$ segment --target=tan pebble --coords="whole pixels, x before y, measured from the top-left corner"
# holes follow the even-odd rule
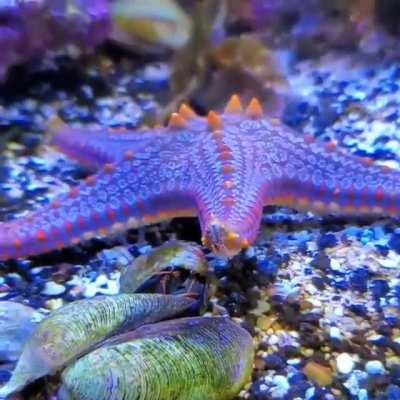
[[[275,332],[276,334],[278,331],[282,331],[283,329],[282,325],[278,322],[274,322],[272,325],[272,328]]]
[[[45,304],[46,308],[52,311],[57,309],[63,306],[63,303],[64,305],[63,299],[59,298],[57,299],[52,299],[45,302]]]
[[[320,386],[328,386],[332,384],[333,380],[333,372],[331,368],[324,366],[313,361],[308,361],[303,370],[307,378],[311,380]]]
[[[311,302],[304,300],[306,301],[301,301],[300,304],[300,309],[301,311],[305,311],[309,310],[314,307],[313,306]]]
[[[333,395],[337,397],[335,398],[343,398],[342,395],[343,397],[343,393],[338,389],[332,388],[331,390]]]
[[[252,311],[253,314],[257,316],[261,315],[270,311],[271,307],[270,303],[263,299],[259,299],[257,303],[257,307]]]
[[[386,358],[386,365],[389,369],[390,368],[396,365],[400,365],[400,357],[398,356],[394,356]]]
[[[310,357],[314,354],[314,350],[312,349],[306,348],[301,350],[301,354],[305,356],[306,357]]]
[[[255,369],[260,371],[264,370],[266,365],[265,361],[261,358],[256,358],[254,362],[254,367]]]
[[[257,319],[257,326],[264,331],[266,331],[271,328],[275,321],[276,321],[276,317],[272,316],[262,316]]]
[[[384,352],[385,357],[386,359],[394,356],[395,354],[392,349],[388,349],[388,350]]]
[[[77,297],[82,294],[83,294],[85,290],[85,286],[83,285],[77,285],[71,289],[69,293],[73,296]]]

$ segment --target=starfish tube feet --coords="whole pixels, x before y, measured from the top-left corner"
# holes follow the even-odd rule
[[[210,249],[214,254],[224,257],[231,257],[239,253],[243,249],[248,248],[250,241],[242,236],[241,234],[230,228],[225,224],[219,221],[215,220],[207,227],[202,238],[203,245]]]
[[[239,193],[233,197],[229,196],[224,197],[222,201],[223,207],[216,206],[209,208],[199,205],[200,212],[199,216],[202,229],[202,243],[214,253],[219,256],[226,257],[231,257],[237,254],[242,250],[248,248],[256,239],[261,222],[264,197],[261,190],[256,190],[260,185],[252,184],[253,190],[241,195]]]

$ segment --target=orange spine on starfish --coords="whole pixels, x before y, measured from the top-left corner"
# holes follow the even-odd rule
[[[213,111],[210,111],[207,116],[207,120],[208,126],[212,131],[216,131],[221,129],[222,127],[222,119],[220,115]]]
[[[246,110],[246,115],[251,118],[260,118],[263,116],[263,112],[262,107],[260,103],[257,98],[252,98]]]
[[[235,95],[232,96],[228,102],[225,108],[225,113],[228,114],[239,114],[243,112],[243,109],[240,98],[239,96],[235,94]]]
[[[173,128],[175,129],[179,128],[183,128],[187,126],[187,123],[185,119],[178,113],[172,113],[169,120],[168,125],[169,128]]]
[[[195,112],[191,107],[184,103],[180,106],[179,111],[180,112],[178,112],[181,117],[187,120],[189,120],[194,118],[197,116]]]

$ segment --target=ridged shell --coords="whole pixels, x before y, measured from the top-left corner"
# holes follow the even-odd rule
[[[248,332],[226,318],[187,318],[163,322],[143,327],[135,331],[111,340],[102,347],[84,356],[64,371],[62,375],[63,385],[60,390],[60,400],[109,400],[113,399],[136,400],[228,400],[234,397],[251,375],[254,352],[252,339]]]
[[[169,267],[182,267],[205,277],[208,268],[206,259],[200,246],[194,243],[176,240],[171,240],[154,249],[150,253],[138,257],[122,274],[120,280],[120,293],[133,293],[149,278],[153,275]]]
[[[122,294],[114,296],[100,296],[95,298],[73,302],[57,310],[39,324],[33,335],[26,344],[10,381],[0,391],[0,396],[7,396],[12,393],[20,390],[29,383],[43,376],[53,373],[88,351],[113,334],[175,316],[193,304],[193,300],[182,296],[147,294]]]
[[[111,2],[111,12],[113,19],[113,27],[112,38],[121,45],[137,50],[142,48],[146,53],[165,47],[176,49],[182,48],[189,39],[192,25],[191,20],[188,16],[179,6],[176,1],[170,0],[137,0],[133,1],[119,0]]]

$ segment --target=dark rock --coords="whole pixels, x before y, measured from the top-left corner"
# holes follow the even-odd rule
[[[317,288],[317,289],[322,290],[326,287],[324,280],[324,279],[318,276],[313,276],[311,279],[312,284]]]
[[[270,397],[265,387],[266,386],[263,379],[262,378],[260,379],[255,381],[250,388],[249,393],[250,393],[249,400],[270,400]]]
[[[394,233],[391,237],[388,243],[388,246],[397,253],[400,254],[400,234],[398,233]]]
[[[286,363],[282,357],[281,357],[277,354],[270,354],[265,357],[264,360],[265,365],[265,369],[280,370],[286,367]]]
[[[318,269],[324,271],[328,270],[330,267],[330,258],[323,252],[318,252],[317,254],[312,261],[311,260],[310,266],[316,269]]]
[[[9,381],[9,380],[11,376],[11,372],[7,370],[3,369],[1,369],[0,372],[0,383],[1,385]]]
[[[337,243],[338,242],[336,237],[335,235],[330,233],[331,234],[322,234],[318,239],[317,243],[320,250],[324,250],[325,248],[334,247]]]
[[[280,353],[283,354],[286,359],[290,358],[294,358],[299,356],[300,354],[300,348],[296,346],[288,345],[286,345],[280,349]]]
[[[362,267],[358,268],[350,274],[349,280],[351,288],[362,293],[366,292],[368,288],[368,282],[369,274],[367,269]]]
[[[398,385],[394,385],[392,384],[388,386],[385,392],[386,398],[388,400],[399,400],[400,398],[400,388]]]
[[[365,316],[367,313],[367,308],[362,304],[351,304],[349,307],[350,311],[351,311],[355,314],[359,316]]]
[[[370,289],[372,293],[374,298],[378,299],[385,296],[389,291],[389,286],[387,282],[387,281],[380,279],[376,279],[371,282]]]

